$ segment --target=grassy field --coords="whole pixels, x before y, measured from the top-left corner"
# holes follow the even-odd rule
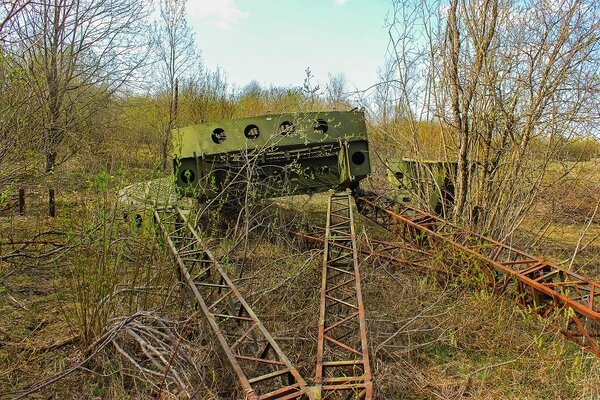
[[[139,171],[112,176],[102,173],[91,176],[73,174],[45,183],[58,186],[58,217],[45,217],[45,205],[32,203],[25,216],[17,216],[12,209],[0,217],[0,398],[13,398],[29,389],[35,390],[25,398],[54,399],[106,399],[189,398],[185,392],[163,378],[141,374],[116,346],[97,342],[123,318],[145,312],[140,319],[148,328],[166,320],[197,368],[186,375],[201,399],[237,399],[242,398],[210,337],[180,290],[173,263],[157,239],[149,217],[139,208],[128,211],[145,216],[141,226],[123,218],[124,207],[115,198],[120,187],[157,176]],[[361,260],[364,294],[376,391],[378,399],[591,399],[600,398],[600,361],[555,333],[549,321],[531,316],[516,306],[513,299],[491,295],[477,272],[452,278],[417,272],[369,258]],[[314,195],[257,203],[251,223],[264,226],[245,238],[230,222],[214,217],[202,232],[218,256],[224,256],[249,302],[304,376],[313,376],[317,328],[321,254],[318,249],[303,248],[288,235],[290,217],[305,225],[324,226],[326,195]],[[554,205],[538,204],[535,214],[522,225],[523,247],[567,265],[579,241],[581,246],[571,268],[600,279],[598,234],[600,229],[597,219],[587,226],[598,192],[589,191],[589,199],[581,196],[597,182],[598,170],[592,165],[584,167],[567,196],[556,196]],[[362,218],[357,218],[357,231],[362,245],[370,238],[396,239]],[[130,336],[118,336],[113,339],[124,350],[143,358]],[[36,385],[75,366],[80,368],[36,391]],[[419,256],[408,249],[402,256],[411,259]],[[433,258],[430,263],[444,268],[443,260]],[[242,237],[245,244],[231,248]]]

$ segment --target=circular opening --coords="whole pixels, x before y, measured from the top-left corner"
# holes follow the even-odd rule
[[[329,173],[329,167],[327,166],[322,166],[320,169],[321,176],[322,175],[328,175]]]
[[[226,135],[224,129],[220,128],[215,128],[217,129],[214,129],[212,134],[211,137],[214,143],[219,144],[226,140]]]
[[[187,184],[190,183],[194,182],[195,178],[195,175],[193,171],[189,169],[185,169],[181,174],[181,178],[182,182]]]
[[[249,124],[244,130],[244,136],[248,139],[252,139],[250,140],[256,139],[259,135],[259,127],[253,124]]]
[[[395,172],[394,174],[397,180],[402,180],[404,176],[402,172]]]
[[[291,134],[295,132],[295,127],[292,122],[288,121],[285,121],[280,124],[279,129],[279,133],[282,135],[287,135]]]
[[[326,133],[328,129],[328,125],[326,121],[322,119],[317,119],[319,120],[316,120],[313,126],[313,130],[314,128],[315,132],[318,132],[322,134]]]
[[[360,151],[356,151],[358,152],[353,153],[352,158],[352,162],[356,165],[362,165],[365,161],[365,155]]]

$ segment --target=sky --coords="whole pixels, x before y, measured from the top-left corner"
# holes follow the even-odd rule
[[[315,79],[311,82],[325,88],[329,74],[343,73],[349,82],[348,90],[365,89],[376,82],[378,68],[384,64],[388,36],[384,21],[391,6],[389,0],[187,0],[188,21],[195,32],[195,37],[204,65],[211,69],[221,67],[228,77],[228,81],[240,88],[254,80],[263,86],[301,86],[305,77],[305,71],[309,66]]]

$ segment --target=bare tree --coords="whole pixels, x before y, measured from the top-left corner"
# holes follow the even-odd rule
[[[374,115],[382,125],[386,125],[393,120],[394,114],[393,83],[395,70],[389,58],[385,66],[379,69],[378,74],[379,83],[375,87],[373,102],[374,108],[375,106]]]
[[[498,236],[510,234],[530,208],[538,193],[546,187],[544,179],[549,161],[556,151],[557,138],[581,133],[598,122],[597,103],[594,94],[598,92],[597,62],[599,39],[598,4],[592,1],[570,0],[556,4],[538,0],[515,3],[503,0],[471,1],[450,0],[426,2],[394,1],[396,11],[390,31],[391,43],[396,64],[402,66],[397,76],[399,98],[405,99],[417,121],[439,121],[447,151],[456,155],[451,158],[457,162],[455,219],[469,220],[475,214],[479,215],[478,223],[483,230]],[[422,72],[415,87],[405,78],[410,70]],[[413,96],[408,95],[414,87],[421,89]],[[422,104],[427,113],[416,113]],[[419,155],[419,146],[412,147]],[[407,42],[411,51],[405,51]],[[411,35],[419,37],[411,41]]]
[[[2,40],[4,36],[3,36],[2,32],[4,28],[9,22],[13,18],[24,10],[31,2],[31,0],[20,0],[10,1],[2,0],[0,3],[0,40]]]
[[[24,11],[31,1],[27,0],[19,1],[0,1],[0,149],[0,204],[7,197],[12,185],[17,183],[25,176],[31,172],[31,163],[24,160],[23,153],[36,143],[35,139],[25,134],[28,130],[29,121],[27,117],[35,111],[29,104],[33,95],[31,88],[27,84],[20,70],[14,67],[11,54],[6,52],[6,45],[5,38],[11,34],[11,21]]]
[[[38,144],[38,138],[29,135],[30,122],[29,117],[36,111],[30,104],[34,94],[26,81],[19,72],[12,69],[11,64],[0,50],[0,185],[0,203],[2,203],[3,194],[7,195],[11,186],[18,183],[26,176],[31,173],[32,163],[24,156],[30,148]]]
[[[331,105],[337,109],[341,109],[348,106],[347,102],[348,94],[348,83],[346,78],[343,73],[331,74],[331,72],[328,76],[328,80],[325,91],[325,95],[326,99]]]
[[[212,104],[214,114],[214,118],[228,118],[232,116],[233,110],[231,104],[226,74],[219,67],[213,71],[208,71],[203,75],[200,86],[202,95],[198,100],[198,110],[203,112],[202,120],[207,120],[211,117],[208,109]]]
[[[81,137],[81,127],[90,121],[95,114],[106,107],[106,103],[119,91],[126,88],[131,81],[137,68],[144,62],[147,47],[144,41],[144,29],[148,10],[143,0],[49,0],[40,2],[33,2],[9,22],[11,31],[6,38],[10,44],[8,48],[16,65],[26,74],[29,84],[36,92],[35,103],[38,111],[32,117],[37,128],[33,133],[41,135],[46,159],[45,171],[50,172],[73,153],[66,155],[61,160],[57,159],[60,146],[66,136]]]
[[[166,171],[168,167],[169,151],[169,146],[171,138],[171,130],[176,126],[177,112],[177,101],[178,81],[187,75],[197,58],[193,33],[187,23],[185,10],[186,6],[186,0],[160,0],[160,19],[157,29],[158,56],[159,60],[160,82],[159,90],[166,96],[167,110],[167,115],[162,143],[161,156],[162,170]]]
[[[482,82],[487,59],[490,53],[491,44],[496,32],[498,12],[498,2],[494,0],[484,2],[483,7],[472,7],[475,5],[461,3],[463,21],[467,27],[459,27],[459,13],[458,0],[451,0],[448,13],[448,18],[444,45],[442,46],[444,75],[448,83],[449,101],[452,111],[452,117],[451,124],[458,133],[459,142],[458,155],[458,171],[456,191],[455,216],[461,216],[466,204],[470,170],[469,158],[473,134],[472,120],[468,114],[477,112],[473,109],[474,98]],[[465,74],[460,68],[468,63],[469,73]],[[468,40],[466,44],[460,35],[466,35]],[[461,53],[461,46],[468,46],[466,50]]]

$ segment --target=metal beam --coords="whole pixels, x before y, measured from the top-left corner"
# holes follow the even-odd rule
[[[367,340],[365,313],[362,297],[360,277],[356,246],[351,198],[350,194],[332,194],[329,199],[325,236],[320,302],[319,328],[317,346],[317,359],[315,384],[321,388],[323,399],[359,399],[372,400],[373,394]]]
[[[170,212],[154,210],[154,219],[175,259],[183,282],[187,284],[194,300],[204,316],[230,364],[242,388],[246,400],[297,399],[320,400],[317,388],[310,388],[242,296],[221,265],[204,245],[201,239],[182,211],[177,208]]]
[[[436,268],[422,262],[422,259],[417,261],[408,259],[402,256],[405,252],[420,253],[425,260],[431,254],[415,247],[410,247],[405,243],[396,243],[373,239],[369,239],[367,243],[363,245],[359,243],[357,247],[357,251],[366,257],[370,257],[384,261],[390,264],[396,264],[423,273],[431,272],[443,276],[456,276],[457,274],[453,271]],[[325,239],[303,231],[295,231],[294,234],[298,238],[316,243],[325,244]]]
[[[515,295],[518,304],[544,317],[552,315],[561,310],[566,309],[567,322],[565,327],[558,329],[569,339],[600,357],[600,349],[598,339],[600,332],[600,283],[596,282],[564,269],[553,263],[530,255],[511,246],[460,227],[438,217],[408,206],[402,206],[388,199],[371,196],[356,196],[355,200],[360,213],[382,226],[398,234],[402,238],[422,245],[435,246],[439,244],[449,245],[482,264],[490,284],[496,293],[510,293]]]

